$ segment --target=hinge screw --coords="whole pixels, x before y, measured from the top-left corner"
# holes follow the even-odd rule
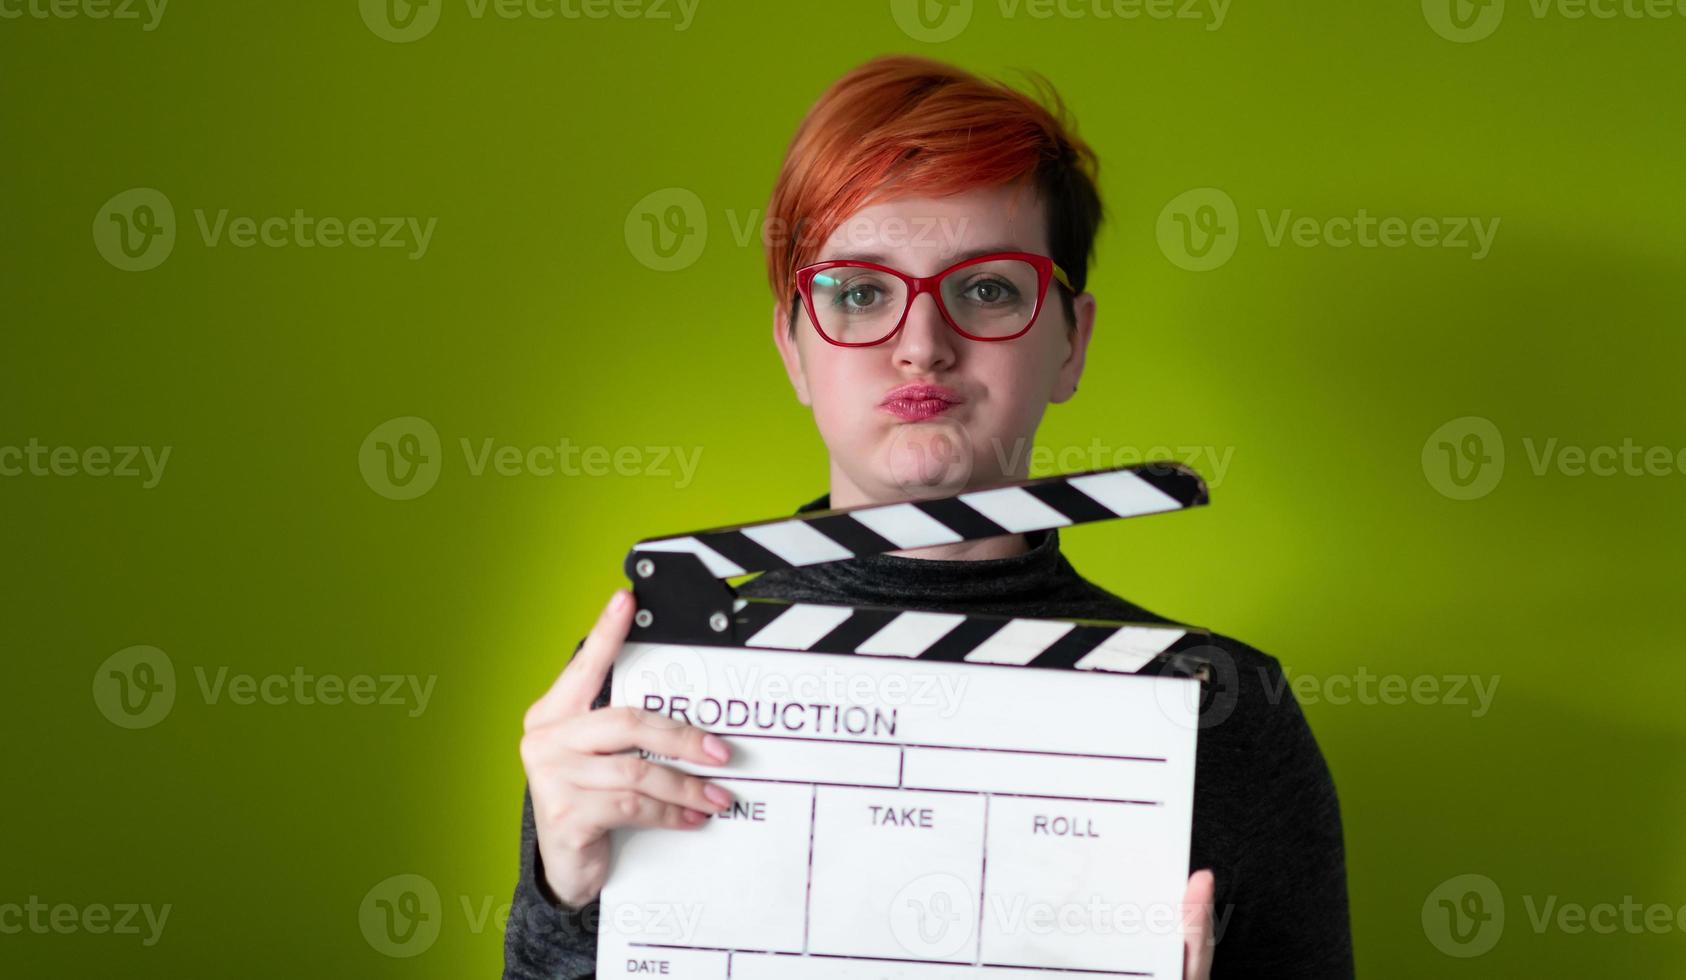
[[[715,611],[710,617],[709,624],[711,629],[716,632],[725,632],[729,626],[729,622],[728,618],[724,612]]]
[[[648,578],[652,576],[655,570],[653,562],[647,558],[643,558],[638,560],[635,564],[635,570],[638,576],[642,578]]]
[[[647,609],[639,609],[635,615],[635,623],[640,627],[648,628],[653,621],[653,613]]]

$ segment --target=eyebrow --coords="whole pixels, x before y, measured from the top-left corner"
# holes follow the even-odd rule
[[[974,248],[957,254],[949,258],[944,267],[979,256],[1002,252],[1030,252],[1034,250],[1011,242]],[[858,252],[846,251],[839,254],[817,258],[815,262],[840,261],[851,261],[870,262],[883,265],[890,265],[885,256],[876,252]]]

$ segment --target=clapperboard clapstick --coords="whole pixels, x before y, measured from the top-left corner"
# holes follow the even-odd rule
[[[963,614],[740,597],[722,580],[752,573],[852,559],[868,555],[1190,508],[1208,503],[1208,491],[1200,475],[1179,463],[1158,462],[1025,480],[943,498],[841,508],[638,541],[625,560],[639,608],[629,641],[865,655],[1121,673],[1175,673],[1207,680],[1209,669],[1199,650],[1210,648],[1207,632],[1177,625]]]

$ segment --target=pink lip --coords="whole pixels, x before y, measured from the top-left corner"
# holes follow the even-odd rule
[[[920,421],[934,417],[963,402],[964,398],[957,392],[945,386],[927,383],[915,383],[902,386],[892,390],[881,400],[879,407],[905,421]]]

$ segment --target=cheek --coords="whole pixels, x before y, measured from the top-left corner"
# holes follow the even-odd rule
[[[821,352],[821,356],[810,359],[807,369],[809,390],[814,412],[820,423],[834,433],[840,432],[843,427],[857,426],[871,417],[872,392],[888,386],[874,381],[865,358],[854,358],[826,356],[828,352]]]
[[[984,408],[990,418],[1004,421],[1024,417],[1046,403],[1056,371],[1045,350],[1027,347],[1021,349],[984,352],[971,366],[971,374],[988,394]]]

